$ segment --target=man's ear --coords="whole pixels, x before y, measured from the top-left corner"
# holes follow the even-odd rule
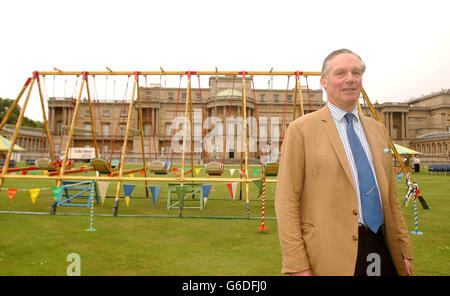
[[[323,76],[321,76],[320,81],[321,84],[324,89],[326,89],[327,85],[327,78]]]

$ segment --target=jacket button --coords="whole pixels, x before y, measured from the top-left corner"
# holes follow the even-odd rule
[[[353,215],[357,216],[356,215],[358,214],[357,210],[353,210]]]
[[[357,241],[357,237],[355,236],[353,236],[353,241]]]

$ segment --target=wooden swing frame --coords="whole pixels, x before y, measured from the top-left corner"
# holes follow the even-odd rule
[[[168,182],[178,182],[182,185],[186,182],[238,182],[245,185],[247,212],[248,217],[249,193],[249,184],[259,178],[249,178],[248,171],[248,134],[246,122],[247,117],[246,110],[246,99],[245,81],[247,76],[320,76],[321,72],[277,71],[217,71],[189,71],[164,71],[161,67],[161,71],[144,71],[140,72],[118,71],[59,71],[34,71],[32,77],[28,78],[10,109],[0,124],[1,131],[26,90],[27,91],[24,102],[19,115],[11,142],[11,146],[7,153],[4,165],[0,173],[0,187],[2,187],[5,179],[54,179],[60,187],[62,180],[84,180],[107,181],[117,181],[115,200],[115,205],[113,209],[113,214],[117,215],[117,211],[120,194],[121,183],[125,181],[144,181],[147,189],[147,182],[151,181]],[[67,76],[82,75],[82,80],[73,114],[68,138],[62,163],[66,163],[68,159],[68,153],[75,129],[75,120],[77,115],[83,90],[86,86],[91,117],[91,124],[96,156],[98,159],[98,150],[89,88],[88,75],[96,76],[103,75],[111,76],[116,75],[122,76],[127,75],[134,75],[134,81],[128,114],[131,114],[136,93],[139,113],[139,127],[141,139],[143,166],[145,174],[142,178],[136,178],[124,176],[124,168],[121,164],[117,173],[110,177],[100,175],[96,176],[66,176],[64,167],[60,168],[59,174],[50,176],[46,175],[22,175],[8,174],[8,170],[13,148],[17,141],[18,135],[32,90],[35,82],[38,86],[39,94],[43,114],[44,126],[50,151],[51,161],[54,161],[52,140],[48,126],[39,76]],[[242,102],[245,146],[244,151],[244,173],[238,178],[217,178],[213,177],[205,178],[193,176],[194,167],[193,158],[193,141],[191,141],[191,177],[185,176],[185,156],[186,136],[188,113],[190,117],[191,130],[191,137],[193,137],[191,79],[192,75],[202,76],[225,75],[241,76],[243,85],[242,96]],[[182,155],[181,173],[174,177],[148,177],[147,173],[144,150],[143,133],[143,125],[141,104],[138,79],[140,75],[153,75],[157,76],[178,75],[188,75]],[[295,118],[297,91],[300,99],[300,114],[304,115],[300,83],[297,79],[294,101],[294,111],[293,118]],[[395,156],[401,165],[403,170],[407,175],[408,171],[403,163],[391,139],[389,137],[389,145]],[[361,92],[375,119],[380,120],[363,87]],[[128,116],[124,141],[124,146],[128,141],[131,116]],[[126,149],[122,150],[120,163],[124,164]],[[276,183],[277,179],[267,179],[266,183]]]

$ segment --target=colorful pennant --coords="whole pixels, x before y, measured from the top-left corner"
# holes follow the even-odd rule
[[[153,205],[154,207],[156,203],[156,199],[157,200],[162,189],[162,186],[156,186],[150,185],[149,187],[152,195]]]
[[[18,191],[18,189],[8,189],[8,194],[10,202],[12,202],[13,198],[14,198]]]
[[[233,202],[235,197],[236,191],[236,190],[238,183],[236,182],[232,183],[227,183],[227,186],[231,195]]]
[[[201,185],[203,194],[204,205],[206,205],[206,203],[208,199],[208,197],[212,187],[212,184],[204,184],[206,185]]]
[[[61,195],[62,187],[53,187],[52,190],[54,197],[56,202],[59,202],[60,200]]]
[[[102,205],[104,204],[105,196],[106,198],[107,191],[109,184],[109,182],[98,181],[97,183],[98,187],[99,194],[101,199]]]
[[[37,196],[39,195],[40,189],[29,189],[30,197],[32,201],[33,205],[35,204]]]
[[[124,192],[125,200],[127,207],[129,206],[130,198],[133,191],[135,187],[135,185],[133,184],[123,184],[123,188]]]

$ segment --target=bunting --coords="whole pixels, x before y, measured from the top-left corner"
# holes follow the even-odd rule
[[[396,181],[400,181],[404,174],[405,173],[399,173],[398,176],[398,180]]]
[[[236,190],[238,183],[236,182],[232,183],[227,183],[227,186],[230,193],[233,201],[234,201],[235,196],[236,192]]]
[[[105,199],[106,195],[109,184],[109,182],[97,181],[98,189],[102,204],[103,206]]]
[[[259,192],[257,197],[258,199],[261,195],[263,190],[263,181],[261,180],[254,180],[253,182],[255,185],[259,190]]]
[[[256,167],[254,170],[253,168],[254,176],[257,176],[258,172],[258,170]]]
[[[129,206],[130,198],[133,191],[135,187],[135,185],[133,184],[123,184],[123,187],[125,199],[127,207]]]
[[[208,184],[204,185],[201,185],[203,194],[204,205],[206,205],[206,203],[208,199],[208,197],[212,187],[212,184]]]
[[[143,177],[145,177],[145,171],[143,170],[141,170],[140,173],[142,176]]]
[[[200,172],[201,168],[195,168],[196,175],[198,176]]]
[[[149,187],[152,195],[153,205],[155,207],[156,202],[162,189],[162,186],[156,186],[150,185]]]
[[[231,169],[230,167],[229,172],[230,170],[230,175],[233,176],[234,175],[235,169]]]
[[[30,197],[32,201],[33,205],[35,204],[37,196],[39,195],[40,189],[29,189]]]
[[[56,202],[58,203],[60,200],[61,195],[62,187],[53,187],[52,190],[54,197]]]
[[[17,193],[18,191],[18,189],[8,189],[8,194],[10,202],[14,201],[13,200],[13,199]]]

